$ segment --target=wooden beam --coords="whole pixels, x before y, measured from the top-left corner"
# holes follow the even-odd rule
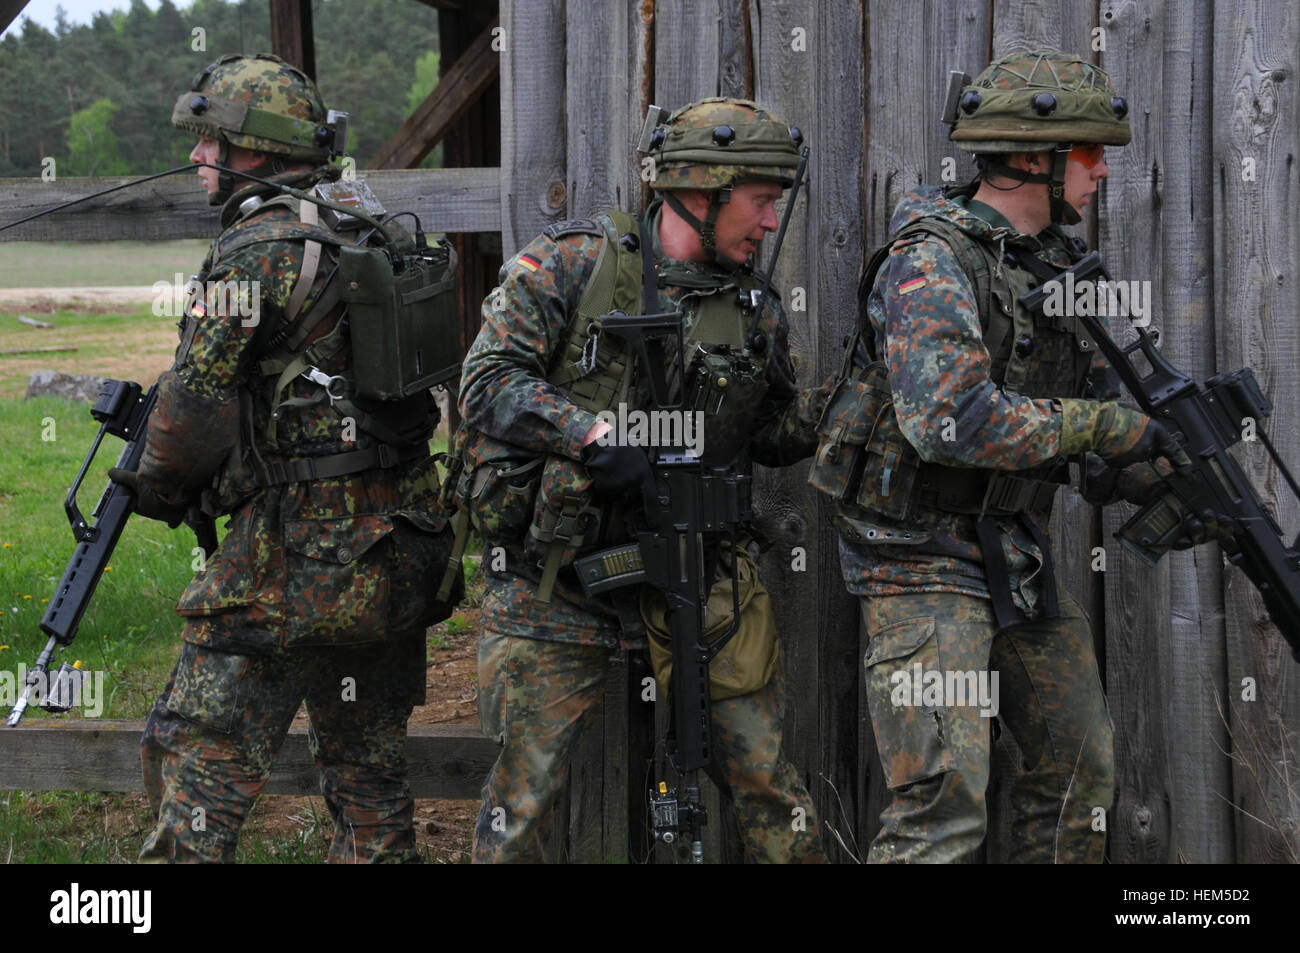
[[[315,81],[316,70],[311,0],[270,0],[270,21],[271,43],[273,53],[302,70]]]
[[[452,126],[499,76],[499,52],[493,49],[494,31],[500,19],[494,18],[441,78],[431,93],[382,148],[370,167],[378,169],[406,169],[418,165],[443,137]]]
[[[18,16],[27,4],[28,0],[0,0],[0,33],[1,35]]]
[[[166,240],[184,238],[213,238],[219,231],[217,210],[209,207],[202,191],[188,175],[156,180],[139,189],[127,189],[0,233],[0,241],[61,241]],[[390,211],[412,210],[420,217],[426,230],[442,232],[495,232],[500,230],[500,168],[465,168],[459,169],[371,171],[362,175]],[[0,205],[4,219],[0,225],[84,195],[131,181],[131,177],[71,178],[47,183],[36,178],[0,179]]]
[[[0,732],[0,790],[48,791],[79,790],[134,792],[143,790],[139,750],[144,721],[33,719],[19,728]],[[415,797],[471,799],[480,796],[482,783],[497,755],[497,745],[472,726],[412,725],[407,737],[408,782]],[[307,728],[295,726],[286,737],[263,794],[300,795],[319,793],[319,775],[307,747]]]

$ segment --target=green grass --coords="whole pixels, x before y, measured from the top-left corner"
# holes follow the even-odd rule
[[[28,400],[0,400],[0,437],[6,450],[0,458],[0,608],[5,616],[0,628],[0,669],[14,672],[20,660],[30,666],[46,641],[37,624],[75,546],[61,504],[97,429],[86,406],[53,398]],[[135,518],[129,522],[83,620],[75,642],[60,656],[81,659],[87,669],[103,671],[106,700],[103,718],[145,717],[176,653],[181,622],[172,607],[191,577],[194,541],[185,528],[173,531],[157,521]],[[88,516],[107,482],[103,472],[115,462],[122,442],[109,436],[77,497],[82,511]],[[46,716],[42,710],[29,710],[28,717]]]
[[[177,271],[187,275],[197,272],[208,247],[207,240],[179,240],[162,242],[5,242],[0,260],[0,288],[64,286],[119,286],[150,285],[159,280],[172,281]]]
[[[38,352],[0,357],[0,393],[19,394],[25,392],[31,372],[40,367],[71,373],[115,377],[130,376],[133,368],[147,365],[149,370],[135,373],[135,379],[149,385],[159,372],[171,364],[177,341],[176,318],[154,316],[148,303],[124,313],[98,314],[60,309],[52,313],[35,313],[0,303],[0,350],[66,346],[76,347],[74,352]],[[17,319],[20,313],[54,324],[55,328],[43,329],[22,325]]]

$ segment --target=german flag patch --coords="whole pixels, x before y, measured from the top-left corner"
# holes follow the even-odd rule
[[[531,272],[535,272],[540,268],[541,262],[527,255],[520,255],[517,260],[519,264]]]
[[[926,278],[922,275],[901,283],[898,287],[898,294],[901,295],[907,294],[920,289],[926,285]]]

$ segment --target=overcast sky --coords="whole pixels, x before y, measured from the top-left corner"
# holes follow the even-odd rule
[[[130,8],[130,0],[29,0],[23,10],[5,32],[16,29],[21,30],[23,18],[31,18],[52,32],[56,21],[56,7],[62,6],[68,21],[75,24],[89,24],[97,11],[126,10]],[[156,10],[160,0],[143,0],[151,10]],[[173,0],[173,4],[179,7],[180,4]]]

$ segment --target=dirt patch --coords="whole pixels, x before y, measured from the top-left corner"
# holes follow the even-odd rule
[[[93,314],[118,313],[125,307],[131,307],[151,303],[156,295],[152,286],[140,286],[33,288],[0,288],[0,304],[4,304],[4,309],[48,314],[60,309]]]

